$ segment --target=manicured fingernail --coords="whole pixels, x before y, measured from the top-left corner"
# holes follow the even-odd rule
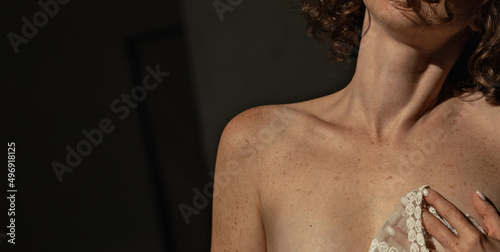
[[[482,200],[486,200],[486,199],[483,193],[478,190],[477,189],[476,193]]]
[[[408,206],[408,202],[405,196],[403,196],[400,198],[400,202],[405,208],[407,204]]]
[[[425,196],[425,197],[429,195],[429,190],[427,189],[423,189],[422,192],[423,196]]]
[[[396,233],[395,229],[390,226],[387,226],[385,229],[386,233],[390,235],[392,237],[394,237]]]

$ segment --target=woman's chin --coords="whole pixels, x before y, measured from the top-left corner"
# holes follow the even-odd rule
[[[372,17],[379,20],[382,23],[392,26],[402,27],[419,25],[422,23],[421,17],[417,14],[413,8],[409,6],[407,0],[387,0],[383,1],[377,0],[370,0],[372,1],[365,0],[365,4]]]
[[[411,8],[406,0],[389,0],[389,7],[393,8],[397,10],[404,11],[413,11],[413,8]]]

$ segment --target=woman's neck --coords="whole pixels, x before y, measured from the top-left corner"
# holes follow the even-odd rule
[[[445,44],[434,45],[431,37],[429,43],[425,45],[425,49],[417,48],[398,41],[392,37],[373,21],[364,33],[360,47],[355,75],[349,85],[341,91],[340,100],[345,102],[351,116],[356,117],[356,122],[366,126],[371,135],[378,139],[387,138],[388,134],[393,136],[406,131],[414,125],[423,116],[432,109],[438,100],[440,92],[448,74],[458,57],[465,43],[464,33]]]

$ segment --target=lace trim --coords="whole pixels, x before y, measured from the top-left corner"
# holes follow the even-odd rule
[[[426,184],[418,189],[409,193],[401,198],[387,221],[383,225],[372,242],[370,246],[369,252],[430,252],[426,244],[432,244],[431,237],[422,225],[421,217],[423,208],[427,209],[437,218],[449,228],[453,233],[457,235],[457,231],[443,218],[439,214],[435,209],[427,204],[423,199],[422,190],[429,187]],[[474,226],[483,233],[485,233],[482,227],[470,216],[466,215]],[[401,236],[400,232],[407,235],[407,240],[401,240]],[[394,234],[398,231],[398,235]]]

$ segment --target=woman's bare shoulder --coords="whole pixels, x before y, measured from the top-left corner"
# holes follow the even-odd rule
[[[291,139],[288,136],[290,128],[294,126],[296,118],[300,116],[300,112],[286,105],[268,105],[251,108],[235,116],[226,126],[222,134],[218,151],[215,171],[214,182],[217,187],[217,191],[214,186],[212,245],[212,251],[232,250],[247,251],[265,251],[266,245],[266,238],[261,214],[260,185],[261,178],[267,174],[270,154],[276,149],[285,146],[284,139]]]
[[[226,126],[222,134],[219,146],[219,155],[230,155],[235,159],[253,159],[257,154],[273,147],[277,147],[281,144],[285,144],[290,145],[294,139],[301,139],[303,133],[308,131],[305,127],[313,127],[319,121],[315,114],[314,106],[317,101],[316,99],[297,103],[259,106],[244,111],[233,118]]]
[[[268,145],[274,143],[278,139],[282,138],[288,128],[294,124],[296,119],[301,116],[301,111],[293,108],[286,104],[281,105],[268,105],[251,108],[242,112],[233,118],[226,126],[222,134],[219,146],[219,152],[229,152],[239,159],[255,155],[256,151],[263,149],[264,145]]]
[[[232,119],[229,122],[224,129],[222,136],[223,138],[228,136],[232,139],[236,139],[250,135],[256,134],[264,128],[266,128],[272,122],[277,119],[282,121],[290,119],[297,112],[290,108],[284,104],[282,105],[267,105],[255,107],[246,110],[240,113]]]

